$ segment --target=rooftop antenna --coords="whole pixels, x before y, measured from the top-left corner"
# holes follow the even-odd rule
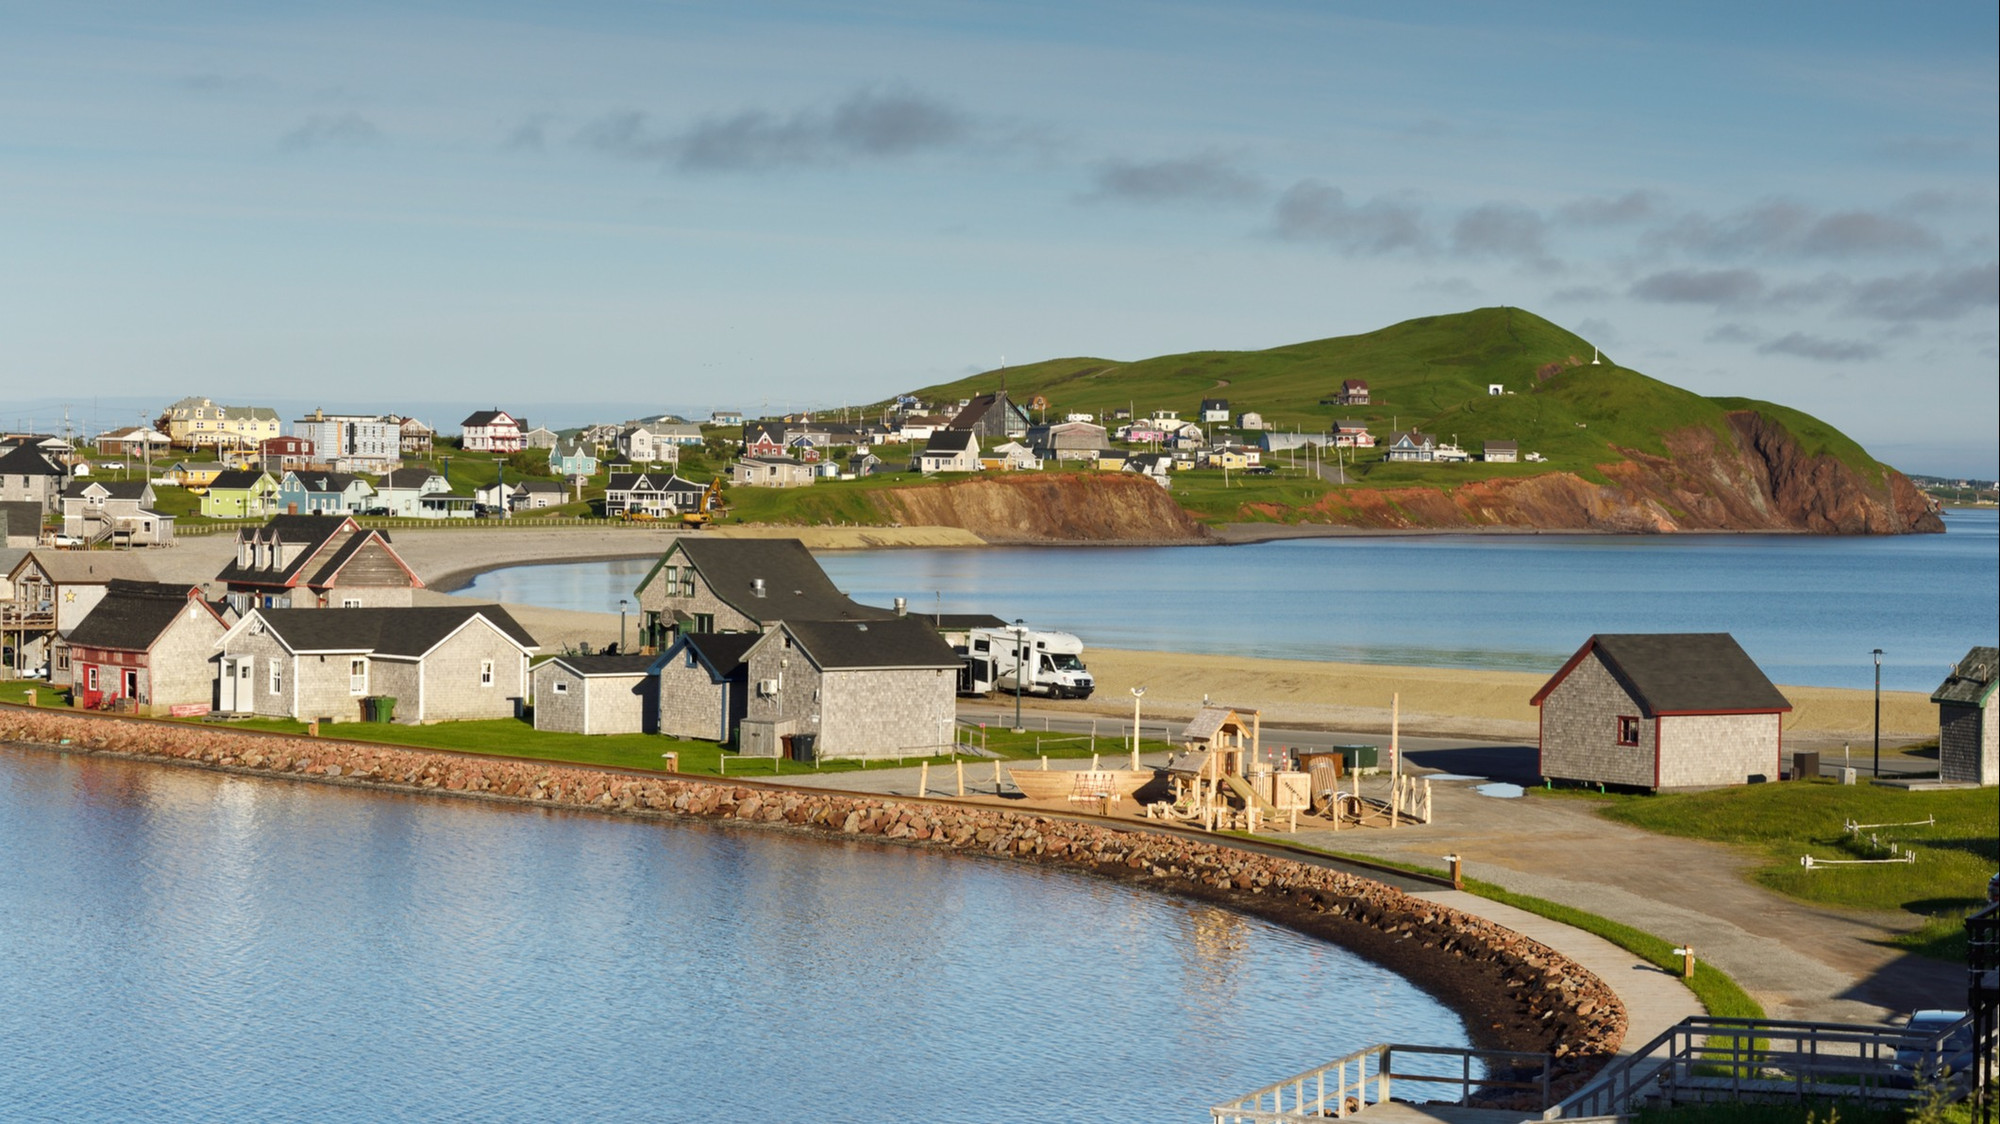
[[[1601,365],[1601,360],[1598,350],[1594,345],[1593,350],[1593,356],[1592,365]]]

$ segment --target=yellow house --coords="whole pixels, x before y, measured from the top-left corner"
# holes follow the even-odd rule
[[[206,397],[189,397],[174,403],[167,411],[167,433],[173,445],[190,449],[208,446],[223,448],[249,447],[254,449],[264,440],[281,435],[281,422],[272,408],[218,405]]]
[[[1210,466],[1235,471],[1240,471],[1248,467],[1253,463],[1247,454],[1234,448],[1214,451],[1210,457]]]

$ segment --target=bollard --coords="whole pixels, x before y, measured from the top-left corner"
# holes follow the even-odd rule
[[[726,761],[727,759],[725,755],[719,754],[718,759],[718,775],[726,775]]]
[[[29,687],[26,691],[26,702],[28,707],[33,708],[38,707],[38,689]]]
[[[308,736],[315,738],[320,737],[320,721],[316,718],[309,722],[308,731]]]
[[[1462,874],[1462,860],[1460,855],[1455,853],[1443,856],[1449,864],[1451,880],[1454,890],[1463,890],[1464,886]]]
[[[1048,759],[1045,754],[1040,757],[1040,765],[1042,770],[1045,771],[1048,769]]]
[[[1001,796],[1002,778],[1002,766],[997,759],[993,761],[994,775],[994,784],[996,797]]]
[[[1684,980],[1690,980],[1693,974],[1695,963],[1694,951],[1691,945],[1684,947],[1676,948],[1672,950],[1674,954],[1683,956],[1683,970],[1682,975]]]
[[[662,753],[663,765],[664,771],[671,773],[678,773],[678,752],[670,752]]]
[[[965,796],[965,790],[964,767],[963,762],[955,762],[957,778],[957,796],[961,798]]]
[[[928,785],[928,761],[925,761],[920,764],[920,775],[917,796],[921,798],[927,795]]]

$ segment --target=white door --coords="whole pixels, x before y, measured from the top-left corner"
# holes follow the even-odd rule
[[[219,710],[226,713],[234,712],[236,708],[236,660],[226,657],[221,660],[219,669],[217,706]]]

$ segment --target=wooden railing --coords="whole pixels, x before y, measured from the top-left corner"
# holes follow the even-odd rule
[[[1476,1092],[1508,1098],[1529,1093],[1539,1113],[1549,1100],[1550,1060],[1548,1054],[1402,1044],[1378,1044],[1270,1085],[1231,1102],[1211,1107],[1212,1124],[1297,1124],[1356,1115],[1370,1105],[1417,1098],[1396,1095],[1396,1082],[1421,1085],[1427,1094],[1434,1085],[1454,1086],[1457,1095],[1444,1103],[1464,1105]],[[1422,1066],[1422,1060],[1440,1059],[1445,1063]]]

